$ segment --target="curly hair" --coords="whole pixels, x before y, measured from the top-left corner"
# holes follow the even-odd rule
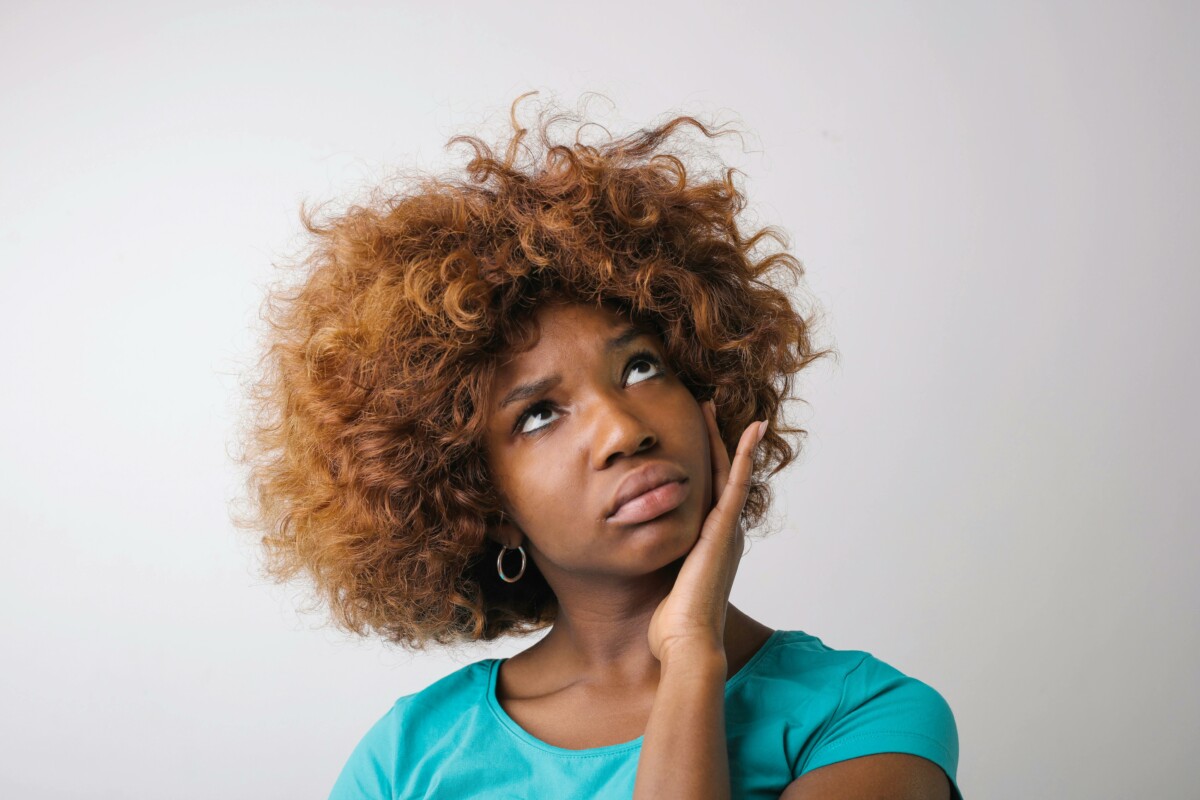
[[[738,221],[746,203],[732,169],[697,171],[677,139],[691,130],[710,139],[729,132],[684,115],[620,138],[585,144],[581,116],[541,109],[532,135],[518,121],[514,104],[511,134],[494,148],[477,136],[455,136],[449,145],[467,145],[471,157],[458,175],[409,177],[399,190],[377,191],[371,201],[321,219],[301,207],[309,248],[298,262],[300,282],[269,289],[262,314],[269,327],[249,392],[251,412],[238,460],[248,471],[250,513],[233,521],[261,534],[265,573],[280,582],[305,574],[337,625],[360,635],[373,633],[412,649],[534,631],[553,623],[558,604],[533,563],[520,583],[501,583],[494,566],[499,546],[485,535],[502,513],[483,445],[490,380],[503,357],[532,345],[536,309],[551,300],[606,305],[658,332],[672,368],[699,401],[713,398],[726,445],[732,454],[740,431],[757,418],[772,422],[756,458],[742,523],[749,529],[761,522],[772,497],[765,479],[793,461],[805,429],[786,426],[782,411],[798,372],[829,351],[812,346],[812,319],[798,312],[788,291],[804,273],[781,233],[769,227],[744,233]],[[575,125],[573,140],[555,138],[563,122]]]

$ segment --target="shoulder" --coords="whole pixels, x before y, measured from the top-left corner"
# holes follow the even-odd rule
[[[942,766],[953,777],[958,763],[958,739],[956,723],[949,704],[939,692],[927,683],[908,675],[865,651],[844,677],[838,707],[805,766],[805,770],[871,753],[884,752],[904,752],[929,758]]]
[[[954,720],[949,705],[940,693],[927,683],[904,673],[890,664],[863,650],[837,650],[826,645],[818,638],[802,631],[779,631],[748,666],[747,678],[757,684],[778,682],[784,692],[801,693],[813,703],[824,708],[823,749],[833,747],[835,737],[840,742],[856,725],[867,721],[865,717],[902,721],[920,730],[937,732],[942,740],[954,739]]]
[[[954,781],[958,762],[958,735],[954,716],[945,698],[930,685],[903,672],[865,650],[833,650],[816,637],[801,631],[782,631],[769,641],[750,674],[755,688],[746,694],[764,698],[769,707],[786,709],[794,739],[789,758],[793,764],[793,777],[842,761],[879,753],[906,753],[933,761]]]
[[[760,697],[765,693],[781,700],[797,695],[806,698],[806,711],[810,714],[832,714],[839,701],[848,676],[854,673],[870,655],[864,651],[834,649],[826,645],[817,637],[799,630],[777,630],[731,681],[731,689],[746,689],[736,693],[752,698]]]
[[[440,679],[419,692],[401,697],[372,725],[350,754],[332,790],[330,800],[345,798],[389,798],[394,796],[399,777],[407,765],[422,757],[431,737],[443,736],[446,723],[463,718],[464,714],[477,709],[487,687],[493,660],[485,659],[466,666]]]

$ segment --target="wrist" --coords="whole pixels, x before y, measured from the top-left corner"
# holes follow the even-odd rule
[[[710,643],[681,642],[664,645],[660,653],[661,672],[665,675],[694,675],[701,678],[709,678],[718,677],[724,681],[728,667],[726,654],[724,648]]]

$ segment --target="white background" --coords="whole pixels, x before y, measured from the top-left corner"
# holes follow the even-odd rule
[[[227,518],[242,479],[229,457],[262,289],[297,243],[299,202],[353,197],[392,167],[436,167],[462,159],[441,149],[448,136],[503,117],[515,96],[533,88],[572,107],[586,90],[613,98],[593,105],[626,131],[677,110],[739,121],[753,136],[724,154],[743,170],[756,221],[789,231],[842,360],[813,369],[803,387],[810,438],[803,460],[776,480],[778,534],[756,542],[742,566],[734,601],[773,627],[806,629],[836,648],[865,649],[941,690],[956,713],[961,739],[960,783],[968,798],[1194,798],[1199,734],[1197,303],[1200,298],[1199,7],[1186,3],[319,3],[239,3],[4,3],[0,10],[0,341],[4,342],[0,424],[0,591],[4,669],[0,689],[0,794],[7,798],[323,798],[357,739],[397,698],[474,659],[517,651],[524,643],[413,657],[371,642],[353,641],[294,611],[301,590],[271,586],[256,576],[254,545]]]

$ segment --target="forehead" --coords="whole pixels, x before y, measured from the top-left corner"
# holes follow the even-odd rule
[[[569,365],[574,356],[587,352],[600,351],[611,345],[616,337],[631,338],[632,334],[623,335],[632,329],[639,333],[653,334],[647,326],[637,324],[627,316],[606,306],[591,306],[573,303],[556,303],[538,308],[533,318],[533,337],[523,345],[528,349],[518,350],[516,346],[500,356],[493,379],[493,397],[497,397],[518,382],[556,370],[547,364],[547,358],[564,357]]]
[[[597,339],[610,336],[619,331],[626,329],[632,324],[629,318],[606,306],[589,306],[576,303],[556,303],[540,307],[534,316],[534,327],[536,331],[531,347],[523,352],[510,352],[507,361],[518,362],[525,356],[547,347],[576,342],[582,339]]]

